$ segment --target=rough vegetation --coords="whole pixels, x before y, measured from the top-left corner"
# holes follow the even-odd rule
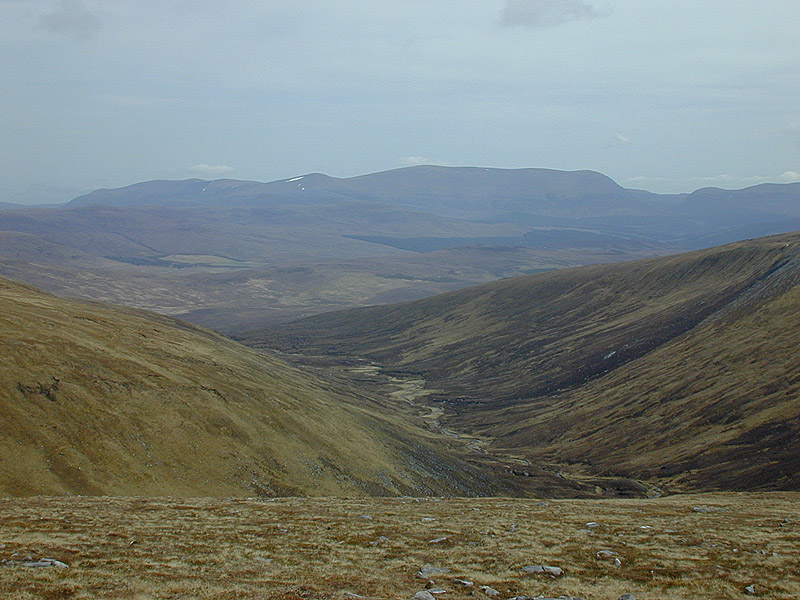
[[[0,499],[0,595],[8,600],[105,598],[112,599],[305,599],[410,598],[423,589],[443,598],[584,598],[588,600],[616,600],[627,593],[640,600],[695,600],[756,597],[774,600],[790,600],[800,596],[800,532],[797,520],[797,493],[764,495],[734,494],[607,501],[407,498],[391,499],[227,499],[63,498]],[[27,567],[47,557],[69,566]]]
[[[675,256],[629,263],[570,269],[506,280],[407,304],[353,310],[318,316],[245,337],[248,344],[280,347],[295,352],[363,356],[391,371],[421,374],[445,410],[441,421],[449,428],[485,439],[487,452],[539,467],[545,464],[577,473],[650,479],[674,489],[798,489],[800,462],[799,350],[796,341],[800,270],[800,235],[788,234]]]
[[[734,191],[706,189],[687,195],[661,195],[623,188],[605,176],[596,172],[420,166],[343,179],[313,174],[268,183],[228,180],[151,181],[113,190],[98,190],[60,206],[0,208],[0,276],[21,280],[56,294],[127,305],[176,316],[228,333],[239,333],[265,324],[332,310],[416,299],[504,277],[550,268],[612,262],[662,255],[800,228],[800,184],[764,185]]]
[[[59,299],[23,285],[0,281],[0,495],[77,494],[190,495],[334,495],[441,494],[460,495],[509,493],[510,487],[494,483],[483,470],[455,456],[443,434],[426,429],[405,403],[382,403],[329,376],[324,379],[200,328],[141,311]]]

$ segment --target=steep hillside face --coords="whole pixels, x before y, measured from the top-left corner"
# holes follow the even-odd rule
[[[529,460],[589,463],[604,472],[646,479],[661,478],[680,489],[800,489],[800,346],[797,342],[800,329],[800,287],[796,287],[743,310],[734,310],[719,319],[713,319],[651,353],[585,385],[548,398],[523,402],[493,417],[505,423],[491,428],[499,446],[508,451],[523,449]],[[794,264],[795,287],[800,265]]]
[[[646,353],[687,331],[727,304],[788,257],[790,249],[781,238],[758,243],[744,242],[721,248],[653,260],[563,270],[504,280],[415,302],[320,315],[260,334],[256,332],[243,339],[255,345],[365,356],[388,365],[425,373],[431,382],[466,400],[495,403],[544,394],[579,385]]]
[[[407,414],[362,395],[331,377],[324,382],[308,372],[241,346],[211,332],[169,319],[128,309],[58,299],[28,287],[0,279],[0,495],[66,494],[201,495],[308,495],[483,494],[508,492],[507,488],[494,486],[481,470],[449,454],[440,437],[415,426]]]
[[[652,479],[677,488],[800,489],[800,352],[796,343],[800,325],[796,310],[800,301],[800,235],[792,233],[678,256],[624,264],[581,268],[507,280],[412,303],[324,315],[294,323],[280,330],[250,336],[250,343],[272,345],[307,353],[323,352],[366,356],[389,369],[422,373],[445,404],[447,426],[492,440],[490,451],[536,464],[571,465],[591,473]]]

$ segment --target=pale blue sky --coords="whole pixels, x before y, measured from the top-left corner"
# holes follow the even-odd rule
[[[689,191],[703,186],[740,187],[764,181],[800,181],[800,5],[796,0],[735,1],[633,0],[410,0],[366,3],[347,0],[275,2],[210,2],[202,0],[0,0],[0,202],[60,202],[97,187],[114,187],[155,178],[226,177],[267,181],[317,171],[336,176],[350,176],[418,163],[598,170],[626,186],[666,192]]]

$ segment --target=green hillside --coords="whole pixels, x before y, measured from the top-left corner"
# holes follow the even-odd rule
[[[214,333],[164,317],[128,309],[60,299],[26,286],[0,279],[0,495],[78,494],[89,495],[177,495],[184,496],[470,494],[504,493],[508,489],[493,484],[483,471],[451,455],[439,435],[421,428],[402,406],[385,405],[330,377],[322,380],[311,373],[237,344]]]

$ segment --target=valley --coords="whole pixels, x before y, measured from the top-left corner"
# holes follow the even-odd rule
[[[418,168],[343,180],[314,175],[277,182],[151,182],[117,190],[101,190],[61,207],[0,209],[0,274],[0,335],[0,595],[15,600],[39,598],[262,598],[292,600],[423,597],[509,599],[727,598],[748,596],[788,600],[800,594],[797,510],[800,487],[800,345],[800,233],[782,233],[794,223],[799,186],[758,186],[739,191],[707,190],[669,198],[621,188],[603,175],[580,171]],[[739,241],[749,233],[775,234]]]
[[[272,496],[381,495],[518,495],[524,488],[502,473],[488,475],[484,468],[469,461],[443,434],[432,431],[402,403],[386,403],[333,373],[316,373],[244,347],[210,331],[165,317],[130,309],[60,299],[26,286],[0,280],[0,372],[2,376],[0,442],[0,494],[11,496],[66,495]]]
[[[425,406],[435,408],[442,429],[483,441],[484,451],[512,473],[538,479],[543,472],[558,474],[564,485],[607,494],[646,494],[648,489],[675,492],[729,489],[797,489],[800,419],[796,345],[799,235],[787,234],[659,259],[563,270],[500,281],[414,302],[330,313],[251,333],[240,340],[255,347],[276,348],[302,356],[356,357],[370,361],[394,377],[425,378]]]

